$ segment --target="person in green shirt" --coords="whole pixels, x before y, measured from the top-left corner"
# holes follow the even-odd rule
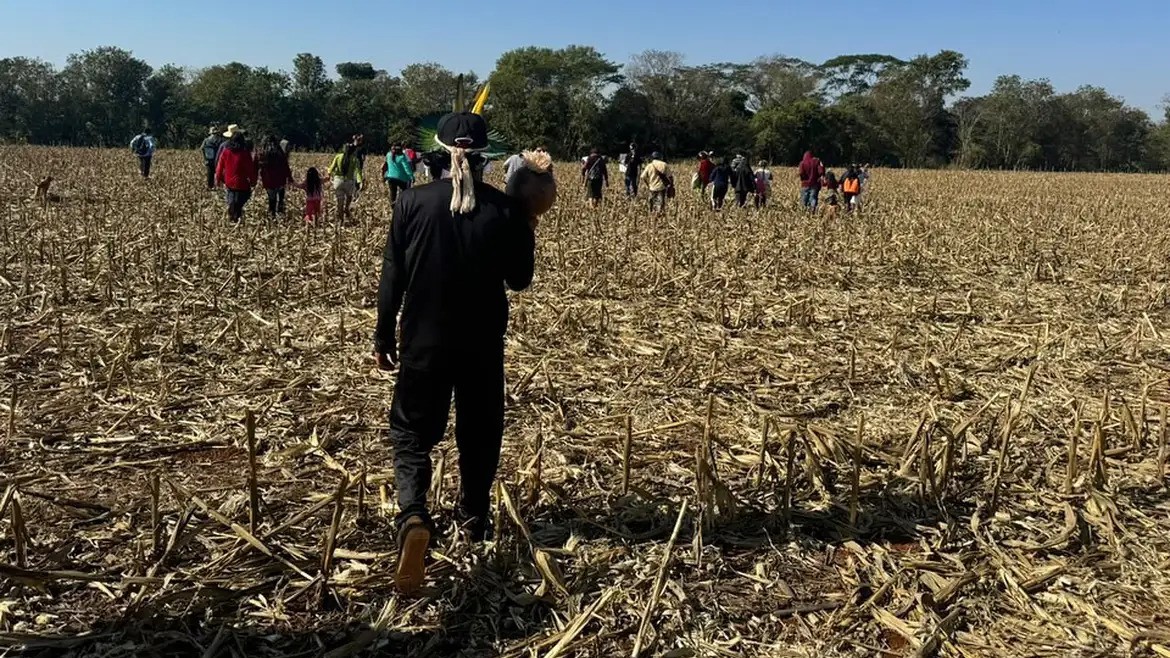
[[[342,151],[335,156],[327,171],[327,175],[331,178],[337,201],[340,221],[345,221],[349,219],[351,206],[356,196],[362,180],[362,172],[361,161],[357,154],[357,148],[353,143],[349,143],[344,146]]]

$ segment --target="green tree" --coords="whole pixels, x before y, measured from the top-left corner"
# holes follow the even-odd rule
[[[365,62],[344,62],[336,65],[336,73],[344,80],[372,80],[378,76],[378,72],[371,63]]]
[[[326,109],[333,84],[328,78],[325,66],[321,58],[310,53],[300,53],[294,57],[290,104],[291,116],[282,132],[291,142],[304,146],[315,147],[320,143]]]
[[[40,60],[17,57],[0,59],[0,139],[9,139],[39,143],[48,143],[60,140],[64,137],[61,132],[63,122],[62,105],[59,101],[60,90],[57,75],[52,65]]]
[[[66,108],[66,119],[73,128],[70,138],[74,143],[117,144],[128,143],[131,137],[144,127],[146,83],[153,70],[146,62],[134,57],[129,51],[112,47],[102,47],[69,56],[61,77],[63,85],[62,95]]]
[[[290,81],[287,75],[261,67],[255,68],[236,62],[225,65],[209,67],[197,73],[190,84],[189,91],[195,118],[202,124],[216,123],[223,124],[235,123],[244,126],[254,137],[269,132],[280,132],[280,128],[287,125],[290,113],[287,101]]]
[[[881,128],[887,133],[901,163],[907,166],[918,166],[945,161],[949,154],[955,119],[946,111],[946,102],[949,97],[968,88],[970,83],[963,74],[968,62],[964,56],[954,51],[945,50],[933,56],[918,56],[903,65],[888,66],[881,74],[869,94]]]
[[[498,129],[520,146],[544,142],[559,155],[574,154],[587,147],[598,134],[595,126],[589,125],[597,120],[605,86],[619,83],[618,66],[606,59],[591,46],[571,46],[559,50],[535,47],[522,48],[504,53],[499,59],[492,75],[492,116]]]
[[[435,62],[408,65],[401,72],[403,91],[403,104],[407,113],[416,118],[436,113],[451,111],[458,90],[459,78],[457,74]],[[470,103],[478,86],[478,77],[470,72],[463,75],[463,97]]]

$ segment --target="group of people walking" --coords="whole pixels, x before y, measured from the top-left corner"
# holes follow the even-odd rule
[[[821,192],[827,192],[827,204],[829,214],[835,214],[843,199],[845,211],[850,212],[860,209],[862,196],[866,189],[869,177],[868,168],[853,164],[849,166],[839,179],[832,170],[827,170],[821,160],[810,151],[806,151],[798,168],[798,175],[801,187],[800,197],[802,206],[806,211],[815,212],[819,209]]]
[[[716,160],[714,153],[705,151],[698,154],[698,163],[691,180],[692,188],[705,197],[713,210],[720,211],[725,207],[730,196],[738,207],[746,207],[750,203],[758,209],[766,206],[772,194],[774,175],[766,161],[760,160],[754,168],[746,155],[740,154]],[[805,209],[814,211],[818,208],[822,189],[828,193],[826,203],[834,213],[843,198],[846,213],[857,210],[868,178],[867,169],[852,164],[841,177],[826,169],[819,159],[809,151],[798,167],[798,176],[801,185],[800,202]],[[674,180],[660,153],[654,152],[647,162],[641,155],[636,144],[631,143],[628,150],[619,158],[619,167],[624,179],[626,197],[633,198],[638,196],[640,184],[645,183],[650,187],[652,209],[663,210],[667,198],[673,197]],[[597,208],[610,184],[609,160],[597,149],[593,149],[581,162],[580,175],[587,202],[591,207]],[[510,162],[519,158],[517,154]]]

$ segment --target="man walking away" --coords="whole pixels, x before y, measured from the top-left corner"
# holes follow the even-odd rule
[[[810,212],[815,212],[818,205],[821,180],[824,175],[824,167],[820,160],[814,156],[811,151],[806,151],[798,169],[798,174],[801,186],[801,202],[804,209]]]
[[[141,176],[145,179],[149,179],[150,175],[152,158],[155,150],[155,141],[151,134],[151,130],[147,128],[133,138],[130,144],[130,148],[138,158]]]
[[[741,208],[746,206],[748,198],[755,193],[756,188],[755,179],[755,173],[749,163],[748,159],[742,155],[738,155],[735,160],[733,168],[732,179],[732,186],[735,191],[737,205]]]
[[[205,163],[207,188],[209,190],[215,190],[215,178],[216,164],[220,147],[224,141],[219,133],[218,126],[212,125],[209,130],[209,134],[201,144],[201,152]]]
[[[607,188],[609,184],[607,163],[604,156],[600,155],[597,149],[593,149],[585,161],[582,168],[582,176],[586,189],[586,194],[591,207],[596,208],[600,205],[603,194],[603,187]]]
[[[639,177],[643,160],[636,143],[631,142],[627,153],[625,157],[625,168],[624,177],[627,196],[630,198],[636,198],[638,193]]]
[[[434,529],[426,501],[432,475],[431,451],[444,435],[453,395],[456,409],[455,439],[458,449],[462,492],[456,514],[473,542],[484,539],[489,529],[489,496],[499,461],[504,425],[504,336],[509,315],[505,289],[524,290],[533,278],[535,242],[533,224],[521,202],[482,182],[482,171],[487,161],[478,153],[488,147],[488,129],[483,117],[470,113],[447,114],[437,125],[437,140],[445,147],[444,162],[435,166],[451,173],[436,182],[404,191],[395,206],[384,253],[373,353],[380,369],[401,363],[389,418],[399,507],[396,523],[399,554],[395,583],[406,595],[416,592],[424,580],[425,559]]]
[[[653,152],[649,164],[642,170],[641,179],[646,185],[650,193],[650,198],[649,202],[651,211],[661,213],[665,211],[668,199],[673,196],[674,180],[669,168],[659,152]]]

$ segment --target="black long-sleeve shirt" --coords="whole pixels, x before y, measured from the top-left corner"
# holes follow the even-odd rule
[[[508,304],[505,287],[518,291],[530,286],[534,273],[535,235],[520,205],[500,190],[478,182],[476,186],[477,208],[467,215],[450,212],[451,180],[444,179],[403,192],[396,202],[384,252],[374,349],[384,352],[394,343],[398,312],[402,311],[399,357],[404,365],[421,370],[445,366],[465,348],[498,345],[507,328]]]

